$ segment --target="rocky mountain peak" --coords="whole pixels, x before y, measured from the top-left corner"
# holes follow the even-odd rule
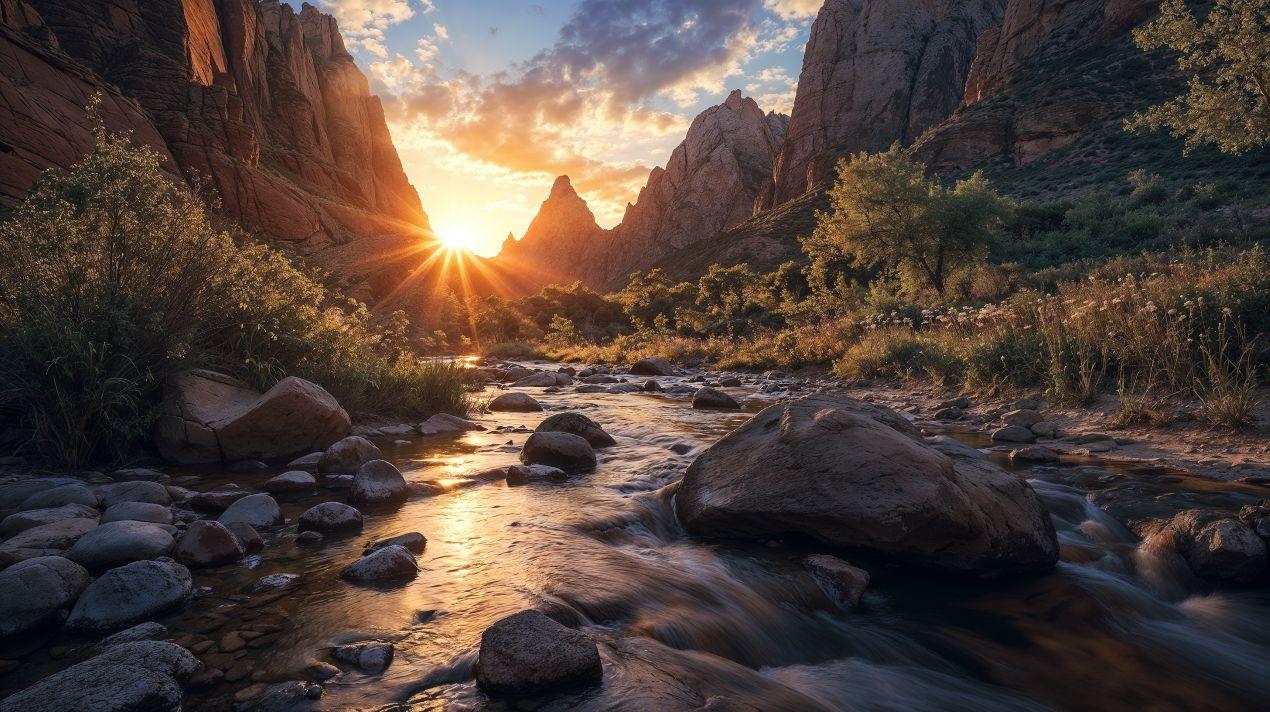
[[[572,185],[571,180],[568,175],[561,175],[556,178],[551,189],[548,200],[563,200],[571,198],[581,199]]]

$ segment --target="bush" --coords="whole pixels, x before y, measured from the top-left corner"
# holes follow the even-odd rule
[[[325,386],[351,411],[466,411],[460,372],[454,368],[419,363],[403,350],[404,324],[394,316],[382,330],[360,304],[340,307],[322,286],[278,253],[212,223],[203,205],[190,191],[168,179],[158,154],[99,129],[93,150],[68,172],[48,171],[33,186],[28,197],[0,225],[0,350],[7,355],[0,369],[0,419],[8,429],[26,433],[25,441],[43,458],[72,465],[125,458],[147,439],[165,379],[194,364],[227,370],[265,388],[284,375],[300,375]]]

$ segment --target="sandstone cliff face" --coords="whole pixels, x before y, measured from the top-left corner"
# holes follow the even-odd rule
[[[806,50],[787,136],[771,178],[754,205],[755,213],[773,208],[831,180],[833,165],[839,157],[855,151],[884,149],[895,141],[908,143],[951,114],[962,99],[980,35],[1000,22],[1006,0],[828,0],[814,22]]]
[[[654,168],[634,204],[628,206],[621,224],[606,232],[597,227],[590,211],[563,178],[559,180],[523,240],[505,245],[497,260],[535,266],[536,273],[523,280],[529,289],[554,281],[570,282],[579,279],[596,288],[621,286],[632,271],[645,269],[666,254],[716,235],[748,219],[756,196],[771,172],[772,162],[779,149],[789,117],[764,113],[753,100],[734,90],[724,103],[706,110],[693,121],[682,143],[675,149],[665,167]],[[563,181],[569,190],[557,196]]]
[[[360,296],[373,297],[402,277],[411,266],[399,256],[428,229],[427,220],[394,150],[379,102],[345,49],[334,21],[306,4],[300,13],[274,0],[6,0],[0,61],[15,69],[4,77],[39,74],[33,81],[5,85],[0,101],[2,140],[22,157],[17,175],[0,181],[0,203],[20,199],[39,169],[69,166],[87,148],[87,122],[82,107],[93,90],[105,89],[108,126],[132,129],[138,138],[171,157],[173,173],[188,180],[203,179],[216,191],[226,212],[261,237],[286,244],[291,250],[343,277]]]

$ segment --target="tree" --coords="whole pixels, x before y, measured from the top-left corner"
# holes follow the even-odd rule
[[[850,257],[855,267],[876,268],[895,272],[909,291],[927,285],[943,296],[951,273],[982,262],[1012,208],[1010,202],[997,194],[979,172],[948,189],[925,174],[925,166],[910,159],[896,143],[887,151],[871,155],[863,152],[839,161],[837,181],[830,191],[831,212],[818,214],[818,223],[813,235],[804,241],[804,249],[816,260],[825,255],[842,254]]]
[[[1206,143],[1215,144],[1222,152],[1240,154],[1270,143],[1270,0],[1216,0],[1203,23],[1187,8],[1183,0],[1167,0],[1162,4],[1160,17],[1134,31],[1135,41],[1144,52],[1165,46],[1181,53],[1177,60],[1177,67],[1189,77],[1188,91],[1181,96],[1136,114],[1125,122],[1126,130],[1168,128],[1172,135],[1185,140],[1184,153]]]

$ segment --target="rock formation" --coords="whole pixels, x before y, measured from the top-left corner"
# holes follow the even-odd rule
[[[363,296],[386,292],[414,265],[400,254],[429,230],[418,196],[405,176],[386,126],[380,103],[344,46],[334,20],[306,4],[299,13],[275,0],[0,0],[0,194],[0,205],[20,199],[41,169],[71,166],[91,145],[90,123],[83,109],[93,92],[103,92],[102,118],[111,130],[131,130],[136,140],[161,152],[175,177],[205,181],[216,193],[226,213],[248,229],[339,275]]]
[[[684,140],[673,152],[665,167],[654,168],[634,204],[628,205],[621,224],[606,232],[598,227],[587,205],[573,190],[566,176],[557,179],[551,194],[521,241],[505,243],[497,261],[525,265],[528,276],[521,281],[530,290],[548,283],[581,280],[596,288],[621,286],[632,271],[647,268],[664,255],[719,233],[748,219],[756,195],[770,174],[773,160],[782,142],[789,117],[763,112],[754,101],[733,90],[724,103],[705,110],[692,123]]]
[[[907,144],[952,113],[960,103],[975,54],[977,37],[1000,21],[1006,0],[828,0],[817,15],[807,44],[787,136],[771,178],[754,206],[756,214],[779,206],[831,180],[834,161],[850,152],[883,149],[898,140]]]

